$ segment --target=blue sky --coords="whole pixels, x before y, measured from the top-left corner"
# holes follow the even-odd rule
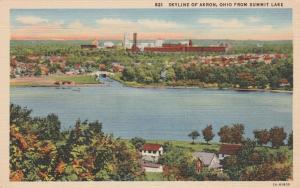
[[[214,39],[230,39],[283,40],[292,38],[292,9],[12,9],[10,18],[12,38],[39,38],[48,39],[63,38],[61,39],[79,38],[121,39],[124,33],[138,32],[140,37],[145,38],[183,38]]]

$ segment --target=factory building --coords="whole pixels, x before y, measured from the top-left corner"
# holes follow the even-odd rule
[[[133,33],[133,43],[131,49],[127,49],[127,51],[134,52],[155,52],[159,53],[170,52],[225,52],[226,50],[226,46],[222,45],[216,46],[193,46],[192,40],[181,42],[177,44],[163,43],[163,41],[161,40],[157,40],[154,44],[154,46],[140,45],[137,44],[137,33]]]
[[[96,40],[92,41],[92,44],[87,44],[81,45],[81,49],[96,49],[99,47],[99,43],[98,40],[94,39]]]
[[[123,41],[122,45],[123,44],[124,49],[128,50],[129,49],[131,50],[133,45],[135,45],[134,49],[135,48],[139,48],[139,51],[144,51],[144,48],[147,47],[162,47],[164,41],[160,39],[153,42],[142,42],[138,43],[136,39],[136,42],[134,37],[133,38],[132,42],[130,41],[128,33],[124,33]],[[138,35],[135,33],[134,32],[133,36],[136,36]]]
[[[153,46],[157,47],[161,47],[162,46],[164,41],[159,39],[160,40],[156,40],[155,43],[155,45]]]
[[[97,49],[97,45],[89,44],[83,44],[85,45],[81,45],[81,49]]]
[[[140,52],[140,48],[138,48],[137,43],[137,33],[133,33],[133,42],[132,46],[130,50],[132,52]]]

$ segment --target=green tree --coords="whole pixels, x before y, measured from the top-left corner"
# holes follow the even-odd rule
[[[146,140],[142,138],[138,137],[135,137],[130,140],[130,141],[132,145],[134,145],[137,150],[141,150],[142,149],[144,144],[146,143]]]
[[[44,132],[43,136],[44,134],[45,139],[54,140],[59,139],[60,135],[60,132],[61,124],[59,120],[57,115],[53,114],[49,114],[45,119],[43,124],[44,124],[42,128],[41,132]]]
[[[224,170],[224,172],[228,174],[229,175],[231,180],[239,180],[242,172],[244,168],[250,165],[252,165],[252,162],[251,157],[254,152],[255,148],[255,142],[250,140],[251,139],[247,139],[245,143],[238,152],[237,155],[233,155],[225,158],[222,162]]]
[[[262,74],[257,74],[255,77],[255,83],[256,81],[255,85],[259,88],[262,89],[266,88],[266,86],[269,82],[268,78],[264,75]]]
[[[231,143],[231,128],[226,125],[226,126],[221,127],[219,132],[218,133],[218,134],[220,138],[220,142],[225,143]]]
[[[170,151],[173,147],[172,142],[171,144],[168,140],[167,142],[164,142],[162,146],[164,151],[165,152],[166,152]]]
[[[243,139],[244,130],[244,126],[243,124],[235,123],[237,124],[233,124],[232,127],[227,126],[227,125],[220,128],[220,132],[219,130],[218,134],[220,138],[220,142],[227,143],[233,143],[238,144],[243,142],[244,138]]]
[[[97,134],[103,135],[102,127],[102,123],[97,120],[93,122],[91,122],[90,121],[89,126],[91,130],[92,130]]]
[[[35,69],[34,76],[40,76],[42,74],[41,69],[38,65]]]
[[[240,174],[241,169],[240,168],[238,165],[238,160],[236,155],[231,155],[233,156],[229,156],[225,158],[221,162],[223,166],[224,172],[229,175],[230,179],[235,181],[239,180]]]
[[[238,164],[241,167],[239,168],[243,168],[248,165],[252,165],[253,163],[253,161],[251,159],[253,153],[255,153],[256,142],[248,138],[245,142],[241,147],[237,154]]]
[[[195,179],[198,181],[229,181],[230,179],[230,177],[225,173],[217,169],[210,169],[206,167],[202,169],[200,173],[196,174],[195,175]]]
[[[194,144],[194,140],[198,138],[200,135],[201,134],[197,131],[195,130],[193,131],[187,135],[192,138],[193,142],[192,140],[192,144]]]
[[[78,120],[72,129],[61,133],[59,132],[60,124],[58,117],[54,114],[50,114],[45,118],[40,117],[32,118],[29,110],[17,106],[11,105],[10,146],[10,180],[15,181],[56,181],[61,180],[65,181],[112,180],[124,181],[141,180],[144,178],[144,174],[140,166],[138,154],[134,148],[119,139],[115,139],[110,135],[105,135],[102,131],[102,124],[97,121],[93,122],[83,121]]]
[[[194,176],[196,172],[195,169],[195,165],[191,153],[187,152],[184,150],[179,148],[171,147],[168,152],[165,152],[160,158],[158,163],[163,164],[163,176],[168,180],[191,180]]]
[[[282,166],[276,165],[271,165],[264,163],[265,164],[257,165],[255,168],[251,167],[247,168],[242,172],[240,180],[243,181],[287,181],[291,176],[291,166],[287,165],[280,165]]]
[[[134,81],[136,78],[136,74],[134,69],[130,66],[129,66],[125,68],[122,74],[122,79],[126,81]]]
[[[175,77],[175,72],[173,68],[172,67],[168,67],[170,68],[167,68],[166,73],[166,81],[168,82],[169,81],[173,81]]]
[[[259,144],[261,146],[267,144],[270,140],[270,134],[268,130],[267,129],[263,129],[261,130],[255,130],[253,131],[255,139],[256,139],[257,144]]]
[[[213,139],[215,135],[213,132],[213,128],[212,125],[207,125],[207,126],[206,128],[202,130],[202,134],[204,138],[204,139],[207,143]]]
[[[290,149],[293,149],[293,132],[291,132],[288,137],[288,141],[287,145],[288,145]]]
[[[21,106],[13,104],[10,104],[10,124],[15,124],[19,127],[21,127],[27,122],[32,119],[30,117],[32,110],[27,109],[26,107],[22,108]]]
[[[237,74],[238,79],[238,83],[241,88],[248,88],[248,87],[253,85],[254,79],[253,74],[251,74],[249,69],[246,69],[246,70]]]
[[[284,128],[282,127],[274,127],[270,129],[270,141],[272,145],[272,147],[274,147],[278,148],[279,146],[283,146],[284,144],[284,140],[286,139],[287,135],[284,131]]]
[[[231,129],[231,139],[232,137],[231,143],[235,143],[237,144],[242,143],[243,139],[244,140],[243,136],[244,132],[244,125],[239,123],[233,124],[233,127]]]

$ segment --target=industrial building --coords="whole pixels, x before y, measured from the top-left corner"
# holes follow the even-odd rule
[[[87,44],[83,44],[85,45],[81,45],[81,49],[97,49],[97,45]]]
[[[97,49],[99,47],[99,43],[98,40],[94,40],[93,42],[92,40],[92,44],[87,44],[81,45],[81,49]]]
[[[193,46],[192,41],[193,40],[189,40],[188,42],[183,42],[176,44],[171,44],[165,43],[164,44],[162,40],[158,40],[153,44],[155,45],[148,45],[148,46],[143,43],[144,45],[139,45],[137,42],[137,33],[133,33],[133,42],[131,48],[127,48],[126,50],[130,52],[136,53],[137,52],[155,52],[159,53],[168,52],[225,52],[227,47],[226,45],[212,46]],[[129,44],[125,45],[124,45],[126,49],[126,47]],[[128,42],[128,37],[127,40]],[[124,43],[125,44],[125,40]]]

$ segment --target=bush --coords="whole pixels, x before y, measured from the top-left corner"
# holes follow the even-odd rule
[[[212,169],[204,168],[199,174],[195,175],[196,179],[196,180],[201,181],[226,181],[230,180],[229,176],[225,173],[217,169]]]
[[[290,177],[291,179],[291,167],[289,166],[274,166],[267,164],[264,164],[253,167],[250,167],[246,169],[242,172],[241,177],[240,179],[243,181],[287,181]]]

